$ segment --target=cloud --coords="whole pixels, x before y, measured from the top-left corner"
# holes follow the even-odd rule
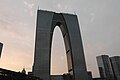
[[[28,8],[24,10],[27,12],[29,12],[29,13],[32,17],[34,12],[33,11],[34,3],[30,3],[29,1],[24,0],[23,4],[24,2],[24,5]]]
[[[24,0],[24,4],[30,9],[32,9],[34,6],[33,2],[32,4],[31,4]]]
[[[69,13],[74,14],[75,10],[76,11],[72,5],[71,2],[66,3],[66,0],[65,2],[61,1],[62,2],[57,3],[59,2],[53,3],[55,4],[54,7],[56,10],[57,11],[61,12],[62,13]]]
[[[0,33],[3,35],[0,35],[0,41],[3,42],[4,46],[2,47],[4,47],[2,53],[1,64],[0,62],[1,69],[2,67],[4,68],[17,71],[21,70],[24,66],[28,68],[28,67],[32,67],[31,64],[32,66],[33,57],[32,59],[33,49],[33,44],[30,43],[33,43],[33,37],[31,40],[31,36],[28,34],[24,34],[24,31],[21,31],[21,33],[19,33],[15,30],[17,29],[11,28],[13,27],[9,25],[8,29],[7,27],[1,28],[0,26]],[[22,35],[23,34],[25,35]]]
[[[19,51],[23,50],[27,52],[25,53],[30,53],[30,50],[29,52],[28,48],[32,48],[31,44],[33,44],[33,39],[35,39],[30,37],[33,37],[33,33],[32,33],[30,28],[29,30],[30,25],[28,25],[28,24],[24,22],[20,22],[19,20],[14,20],[14,19],[12,20],[8,18],[4,17],[1,17],[0,22],[0,30],[1,36],[0,34],[1,40],[2,41],[3,41],[5,46],[5,50],[8,50],[6,49],[11,50],[9,49],[13,50],[14,53],[14,49],[18,50]]]

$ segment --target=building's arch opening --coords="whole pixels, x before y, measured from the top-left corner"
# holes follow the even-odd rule
[[[51,57],[51,65],[50,74],[53,75],[61,75],[65,73],[68,73],[67,60],[66,54],[64,41],[63,38],[62,33],[59,27],[57,25],[54,30],[52,41]]]

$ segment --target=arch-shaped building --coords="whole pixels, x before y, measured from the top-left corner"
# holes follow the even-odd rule
[[[81,36],[77,16],[72,14],[58,13],[48,11],[38,10],[37,15],[36,35],[35,50],[34,62],[33,69],[33,75],[42,78],[44,80],[50,80],[51,78],[50,74],[51,50],[52,38],[55,26],[59,26],[60,29],[62,33],[64,40],[66,51],[68,67],[68,71],[71,76],[72,76],[72,80],[88,80],[85,61],[83,48]]]

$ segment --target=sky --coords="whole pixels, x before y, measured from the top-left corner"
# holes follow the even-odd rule
[[[104,54],[106,54],[110,56],[120,56],[120,36],[119,38],[120,32],[120,0],[0,0],[0,40],[4,45],[2,53],[2,56],[0,60],[0,67],[3,68],[16,71],[20,71],[25,67],[27,71],[31,71],[34,59],[34,54],[35,38],[36,24],[36,20],[37,12],[38,8],[44,10],[59,12],[65,13],[76,14],[78,17],[83,44],[87,68],[88,71],[92,71],[94,77],[98,77],[99,75],[97,66],[96,57],[97,56]],[[52,57],[51,74],[61,74],[65,72],[67,72],[67,64],[64,44],[62,36],[60,29],[56,26],[54,33],[52,47]]]

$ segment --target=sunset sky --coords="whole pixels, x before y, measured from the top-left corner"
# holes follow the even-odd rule
[[[87,70],[91,70],[93,73],[94,77],[95,77],[99,76],[98,71],[96,59],[96,56],[103,54],[107,54],[111,56],[120,56],[120,0],[0,0],[0,40],[4,45],[2,53],[2,56],[0,60],[0,67],[3,68],[16,71],[21,71],[24,66],[28,72],[32,70],[32,68],[34,56],[35,33],[36,29],[36,18],[37,14],[36,13],[38,8],[40,9],[58,12],[68,13],[72,14],[76,14],[78,17],[83,43],[86,61],[87,66]],[[62,74],[63,72],[67,72],[66,58],[63,39],[59,28],[57,27],[55,30],[53,39],[52,54],[52,74]]]

